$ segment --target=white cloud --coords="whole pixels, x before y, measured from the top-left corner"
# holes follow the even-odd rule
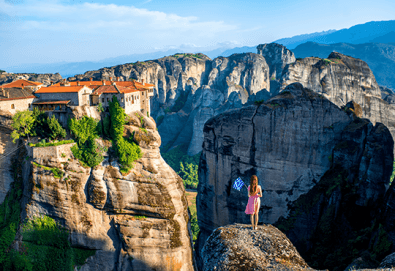
[[[203,30],[207,35],[214,34],[224,31],[236,30],[235,26],[227,24],[221,21],[208,21],[204,22],[193,16],[181,16],[174,14],[169,14],[158,11],[151,11],[147,9],[130,6],[121,6],[113,4],[84,3],[72,5],[67,5],[63,4],[58,1],[44,1],[26,0],[22,5],[13,5],[8,3],[3,0],[0,0],[0,10],[10,16],[17,16],[21,18],[26,18],[21,26],[26,30],[46,30],[67,31],[71,30],[79,32],[91,31],[95,30],[100,31],[107,29],[125,30],[142,32],[153,31],[184,31],[200,32]]]

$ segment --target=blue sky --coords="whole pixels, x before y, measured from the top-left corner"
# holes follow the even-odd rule
[[[301,1],[281,0],[274,1],[196,0],[140,0],[122,1],[84,0],[0,0],[0,68],[29,63],[45,63],[85,61],[94,61],[117,56],[178,48],[197,52],[225,46],[233,47],[250,46],[296,35],[345,28],[370,21],[393,20],[395,12],[395,0],[360,0],[356,1],[338,0],[327,1],[305,0]]]

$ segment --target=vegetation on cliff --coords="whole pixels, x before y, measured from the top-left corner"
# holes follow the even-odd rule
[[[112,140],[116,143],[112,145],[115,146],[116,150],[121,166],[121,173],[128,173],[133,166],[134,161],[142,157],[142,153],[140,147],[133,141],[133,137],[125,139],[123,136],[124,129],[124,125],[126,122],[126,115],[123,108],[119,104],[119,103],[115,95],[109,105],[110,115],[110,133]]]
[[[98,137],[98,121],[90,117],[84,116],[81,120],[73,119],[69,119],[68,125],[71,132],[74,136],[76,140],[77,144],[71,148],[73,155],[85,165],[90,167],[94,167],[102,162],[104,158],[102,152],[106,150],[95,142]]]
[[[13,121],[12,126],[14,130],[11,135],[14,143],[21,137],[30,136],[38,136],[53,139],[62,138],[66,137],[66,131],[59,123],[55,116],[49,117],[44,112],[34,108],[34,111],[24,110],[26,111],[19,111],[12,117]]]

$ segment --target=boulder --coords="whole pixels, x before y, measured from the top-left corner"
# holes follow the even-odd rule
[[[235,270],[290,270],[312,270],[303,259],[287,237],[280,231],[272,225],[262,225],[258,226],[257,230],[252,230],[251,226],[247,226],[242,224],[234,224],[217,228],[208,238],[203,248],[202,253],[203,265],[201,270],[206,271],[217,270],[215,271]]]

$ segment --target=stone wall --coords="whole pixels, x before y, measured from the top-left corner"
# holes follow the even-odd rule
[[[8,112],[13,115],[18,111],[22,111],[27,110],[27,109],[32,110],[32,105],[34,98],[27,98],[29,99],[24,99],[6,100],[0,101],[0,110],[3,111]],[[14,109],[12,108],[13,106],[14,108]]]
[[[73,157],[72,153],[70,149],[72,146],[76,144],[77,143],[68,143],[70,144],[65,144],[57,146],[39,147],[33,147],[32,149],[32,153],[34,161],[39,161],[47,159],[57,159],[68,158]]]

